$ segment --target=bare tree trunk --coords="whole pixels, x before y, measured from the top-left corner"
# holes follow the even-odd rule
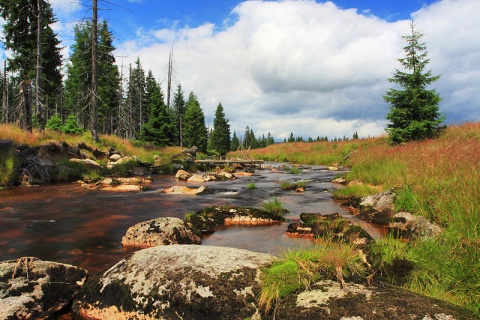
[[[30,92],[31,88],[31,85],[29,81],[25,81],[21,83],[20,90],[20,128],[25,130],[31,133],[32,131],[32,122],[31,101],[31,96]]]
[[[93,4],[93,10],[92,33],[92,90],[91,103],[92,129],[93,139],[97,142],[99,141],[98,130],[98,85],[97,62],[97,55],[98,57],[97,49],[97,45],[98,39],[97,35],[98,15],[98,0],[92,0]]]
[[[7,84],[7,76],[6,65],[6,61],[5,59],[4,64],[3,83],[2,102],[3,120],[5,123],[9,123],[8,97]]]
[[[37,0],[38,17],[37,18],[37,58],[36,62],[37,66],[36,81],[36,106],[39,125],[42,132],[45,128],[45,116],[42,104],[41,103],[41,96],[42,86],[41,82],[42,72],[42,15],[43,17],[42,8],[42,0]]]
[[[171,91],[172,78],[173,68],[173,61],[172,63],[173,55],[173,44],[172,47],[171,51],[169,55],[168,69],[167,82],[167,107],[168,111],[170,109]]]

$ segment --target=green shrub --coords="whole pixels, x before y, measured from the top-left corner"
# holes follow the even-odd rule
[[[55,116],[50,117],[46,125],[46,129],[52,130],[54,131],[63,132],[63,124],[61,118],[57,115],[53,115]]]
[[[79,134],[83,133],[83,130],[78,126],[76,117],[72,114],[70,114],[67,118],[65,122],[65,124],[62,129],[63,132],[67,134]]]

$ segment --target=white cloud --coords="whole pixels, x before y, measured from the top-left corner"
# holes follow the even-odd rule
[[[51,5],[55,14],[60,16],[61,17],[69,16],[75,13],[76,13],[83,8],[84,8],[81,3],[80,0],[48,0]]]
[[[271,133],[277,138],[283,138],[285,134],[309,136],[350,136],[356,131],[365,136],[383,134],[384,119],[388,109],[382,98],[389,85],[387,79],[395,67],[402,48],[401,35],[409,30],[407,21],[390,23],[375,17],[361,15],[354,10],[342,10],[329,2],[322,4],[311,1],[292,1],[272,2],[246,1],[232,11],[236,21],[220,32],[215,32],[214,25],[206,24],[198,27],[175,30],[163,29],[152,32],[159,43],[137,48],[130,42],[120,47],[119,52],[128,52],[129,59],[133,61],[139,56],[145,68],[151,69],[163,80],[172,39],[177,39],[174,45],[174,53],[177,66],[177,78],[186,92],[193,91],[198,97],[207,117],[212,123],[215,108],[221,101],[234,131],[241,134],[247,125],[259,133]]]
[[[196,94],[204,110],[208,124],[212,124],[216,106],[221,102],[234,131],[241,136],[247,125],[260,135],[270,132],[279,139],[293,135],[339,137],[350,136],[356,131],[361,136],[383,135],[389,106],[381,98],[392,85],[387,80],[400,65],[397,59],[403,57],[403,41],[400,37],[409,33],[409,21],[388,22],[369,13],[361,14],[354,9],[344,10],[337,7],[331,2],[321,3],[307,0],[287,1],[246,1],[237,6],[221,27],[206,23],[197,27],[180,27],[175,22],[170,29],[138,29],[137,38],[118,44],[117,56],[126,56],[123,61],[125,67],[139,56],[145,70],[151,69],[159,80],[165,81],[168,58],[173,42],[176,67],[176,80],[181,83],[187,98],[190,90]],[[425,36],[433,74],[441,74],[441,79],[434,84],[442,98],[441,111],[445,113],[449,122],[480,121],[480,43],[478,39],[480,28],[476,14],[480,9],[480,0],[441,0],[412,14],[412,18]],[[67,0],[50,1],[55,9],[72,15],[82,13],[84,9],[78,6]],[[57,30],[69,30],[71,25],[59,24]],[[68,38],[68,34],[62,34],[62,39]]]

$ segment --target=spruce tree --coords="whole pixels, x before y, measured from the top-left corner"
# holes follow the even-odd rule
[[[176,125],[177,129],[177,133],[176,137],[178,146],[183,147],[183,121],[185,114],[186,108],[186,104],[182,87],[179,83],[177,89],[174,95],[173,102],[173,111],[175,118]]]
[[[172,145],[175,126],[172,117],[165,104],[164,97],[159,84],[155,79],[151,70],[149,70],[146,80],[146,104],[150,112],[147,123],[143,124],[140,134],[140,139],[143,141],[153,142],[155,146],[162,147]]]
[[[114,54],[115,48],[113,45],[113,36],[105,19],[100,24],[98,34],[99,38],[98,49],[98,93],[99,97],[98,106],[98,119],[99,129],[101,133],[109,134],[113,134],[117,127],[119,95],[120,87],[120,80],[119,71]]]
[[[134,64],[136,65],[130,72],[127,95],[128,111],[128,123],[129,133],[128,138],[133,139],[138,135],[143,124],[147,122],[147,119],[150,113],[149,107],[146,101],[146,93],[145,89],[146,85],[146,77],[139,56]]]
[[[220,102],[216,109],[214,121],[213,126],[214,124],[212,135],[212,145],[213,149],[217,151],[220,155],[224,156],[228,152],[230,151],[230,126],[227,119],[225,117],[224,108]]]
[[[11,50],[13,54],[8,60],[8,70],[14,72],[18,82],[29,83],[36,78],[37,68],[37,36],[40,30],[40,35],[42,47],[40,58],[41,63],[39,66],[42,71],[41,82],[42,86],[38,92],[43,102],[38,108],[34,110],[34,116],[38,119],[42,129],[44,128],[46,116],[56,100],[57,95],[56,92],[61,85],[61,74],[60,69],[62,62],[60,51],[60,42],[50,26],[57,21],[54,15],[49,2],[44,0],[2,0],[0,3],[0,15],[5,21],[3,26],[4,44],[5,48]],[[40,28],[38,28],[39,16],[41,23]],[[40,5],[41,13],[38,9]]]
[[[386,118],[392,123],[387,125],[387,131],[389,135],[389,141],[392,145],[414,140],[421,140],[436,137],[442,128],[441,124],[444,118],[439,111],[439,103],[441,99],[438,93],[433,89],[427,89],[427,86],[438,80],[440,76],[432,76],[431,71],[424,71],[429,61],[427,54],[425,43],[421,42],[423,34],[417,30],[413,22],[410,25],[410,34],[402,37],[407,43],[404,48],[405,54],[405,58],[397,59],[406,71],[401,71],[397,69],[389,81],[403,87],[403,90],[391,88],[384,97],[384,100],[390,104],[390,110]]]
[[[237,151],[240,145],[239,139],[238,138],[236,134],[236,132],[234,132],[231,141],[230,150],[233,151]]]
[[[208,129],[205,125],[205,116],[195,95],[191,92],[188,100],[186,104],[186,109],[184,118],[183,122],[184,126],[183,132],[184,140],[183,142],[184,146],[191,147],[195,146],[201,151],[206,152],[207,150]]]
[[[82,25],[79,24],[75,26],[74,31],[75,40],[72,46],[72,52],[67,70],[67,78],[65,82],[65,108],[60,116],[64,119],[70,114],[75,114],[78,118],[80,125],[85,129],[89,127],[91,115],[89,111],[91,83],[91,40],[90,38],[92,26],[90,21]],[[102,133],[112,134],[118,127],[118,104],[120,85],[120,80],[118,68],[115,64],[113,37],[109,30],[107,22],[103,21],[99,25],[98,60],[98,130]]]
[[[85,25],[77,24],[74,28],[74,42],[72,46],[72,53],[70,57],[70,63],[67,68],[67,78],[65,82],[65,107],[62,114],[59,114],[63,120],[70,114],[75,114],[78,118],[79,123],[84,129],[88,128],[89,120],[90,116],[88,111],[89,99],[89,92],[91,84],[91,67],[90,32],[91,28],[89,22]]]

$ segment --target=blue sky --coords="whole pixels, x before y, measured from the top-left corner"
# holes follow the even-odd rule
[[[403,57],[403,36],[409,33],[409,19],[413,20],[420,31],[424,33],[432,74],[442,76],[433,86],[442,98],[440,109],[449,124],[480,120],[480,40],[479,0],[336,0],[329,2],[306,0],[263,1],[215,0],[131,0],[105,1],[99,0],[101,9],[99,16],[106,19],[115,38],[117,62],[126,75],[129,64],[140,58],[145,71],[151,70],[166,91],[166,69],[169,53],[173,45],[175,66],[174,85],[181,84],[186,96],[191,92],[196,95],[204,111],[208,126],[212,126],[216,106],[221,102],[232,129],[241,137],[246,126],[252,128],[258,137],[269,132],[278,140],[288,137],[292,131],[295,136],[351,137],[356,131],[361,137],[383,135],[389,106],[381,98],[392,85],[387,80],[400,65],[397,59]],[[76,0],[49,0],[59,21],[54,27],[64,46],[63,54],[67,59],[73,36],[72,31],[75,24],[92,14]],[[90,0],[82,0],[84,4],[90,4]],[[0,50],[0,58],[6,54]]]
[[[110,1],[100,1],[98,6],[102,9],[99,14],[110,21],[112,30],[116,32],[117,40],[121,41],[135,37],[135,32],[140,28],[146,29],[157,28],[171,28],[174,24],[177,28],[186,27],[196,27],[206,23],[214,23],[217,31],[224,30],[226,21],[228,27],[236,17],[230,13],[234,8],[244,1],[238,0],[142,0],[117,1],[115,5]],[[388,21],[396,21],[404,19],[410,19],[412,13],[437,0],[335,0],[334,2],[340,9],[356,9],[358,13],[370,16],[375,16]]]

